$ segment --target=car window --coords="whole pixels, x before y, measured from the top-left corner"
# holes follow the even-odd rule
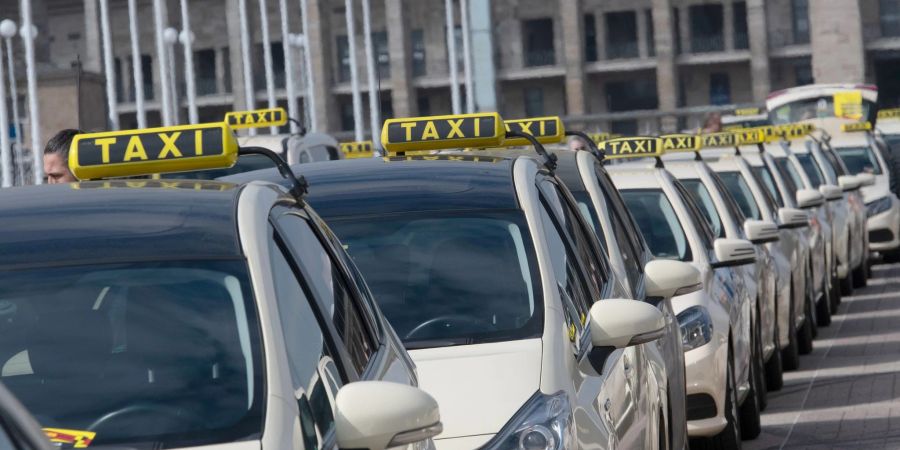
[[[733,172],[720,172],[718,175],[722,182],[724,187],[735,202],[744,217],[757,220],[762,220],[762,215],[751,190],[745,179],[740,172],[735,171]]]
[[[860,147],[838,147],[835,149],[837,153],[843,161],[851,174],[854,175],[861,173],[870,173],[876,175],[881,175],[883,171],[871,147],[866,146]]]
[[[672,205],[665,194],[660,188],[641,190],[621,190],[621,196],[634,217],[646,241],[653,256],[658,258],[688,261],[692,259],[691,250],[685,233]]]
[[[763,166],[754,166],[751,170],[758,180],[768,193],[771,200],[780,208],[785,206],[784,200],[781,195],[773,179],[771,174],[767,168]]]
[[[699,208],[681,183],[675,180],[674,184],[680,198],[688,210],[690,219],[700,238],[703,243],[704,248],[708,250],[712,250],[715,237],[703,218]]]
[[[299,281],[298,268],[290,263],[287,249],[277,243],[281,240],[271,228],[270,253],[276,297],[285,342],[295,399],[298,403],[304,448],[311,449],[321,448],[320,442],[334,432],[334,398],[344,382],[334,356],[333,343],[327,339],[307,296],[307,290]]]
[[[835,174],[834,180],[837,180],[838,176],[846,175],[846,169],[842,162],[838,159],[833,150],[826,148],[827,149],[822,149],[822,153],[828,163],[827,165],[831,171]]]
[[[790,195],[795,198],[798,190],[804,186],[803,181],[790,161],[786,158],[774,158],[775,164],[785,183]]]
[[[682,179],[680,181],[694,200],[712,232],[713,236],[720,238],[725,237],[725,230],[721,219],[717,211],[713,200],[708,190],[701,180],[697,179]]]
[[[642,255],[644,251],[644,243],[643,236],[638,232],[638,227],[620,195],[608,173],[603,170],[599,162],[595,164],[595,173],[600,184],[608,205],[617,213],[613,215],[621,219],[621,224],[624,228],[625,233],[633,248],[636,255]],[[639,257],[637,264],[639,271],[643,274],[643,258]]]
[[[365,318],[346,278],[340,268],[336,266],[306,219],[294,214],[283,214],[277,218],[277,224],[303,275],[304,279],[308,281],[313,294],[325,310],[330,314],[336,329],[353,362],[357,373],[362,373],[377,346],[369,327],[369,323]]]
[[[572,194],[576,202],[577,208],[587,224],[595,234],[601,247],[604,252],[608,251],[605,233],[591,201],[590,197],[587,191],[573,191]]]
[[[819,168],[812,155],[807,153],[795,154],[801,167],[811,182],[813,188],[817,189],[824,183],[823,176]]]

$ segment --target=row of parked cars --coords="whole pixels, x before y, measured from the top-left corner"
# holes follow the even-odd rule
[[[596,143],[552,117],[505,121],[496,112],[387,120],[380,141],[390,157],[289,165],[271,149],[239,144],[227,123],[79,135],[71,145],[70,168],[83,183],[4,190],[0,196],[0,247],[5,255],[0,294],[0,378],[57,445],[81,448],[424,448],[454,449],[675,448],[735,448],[758,435],[767,392],[783,387],[782,371],[798,369],[820,326],[828,326],[842,296],[865,284],[875,258],[892,256],[898,246],[898,199],[888,190],[891,174],[872,121],[833,117],[835,93],[869,89],[852,86],[821,86],[804,97],[777,104],[789,92],[769,98],[769,125],[710,134],[615,138]],[[277,166],[235,174],[231,168],[250,158]],[[811,103],[816,117],[799,119],[782,107]],[[568,150],[565,139],[582,139],[585,151]],[[30,445],[27,433],[8,433],[10,441]],[[163,172],[162,179],[115,179]],[[48,209],[68,220],[46,221]]]

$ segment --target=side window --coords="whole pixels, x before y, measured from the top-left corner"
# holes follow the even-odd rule
[[[278,218],[277,223],[306,280],[308,280],[314,296],[320,301],[323,308],[330,313],[335,327],[347,350],[358,373],[362,373],[377,346],[356,298],[351,294],[352,290],[340,268],[336,266],[305,218],[292,214],[284,214]]]
[[[770,198],[779,208],[785,206],[784,201],[767,167],[753,167],[752,171],[758,182],[763,186],[764,186]]]
[[[644,246],[639,229],[635,225],[632,218],[619,193],[614,186],[607,173],[597,165],[594,170],[599,182],[607,204],[617,243],[622,256],[629,281],[633,286],[637,286],[643,273],[643,259],[642,255]]]
[[[713,250],[713,242],[715,238],[710,229],[702,218],[702,214],[699,209],[690,197],[690,195],[681,183],[676,181],[675,184],[677,190],[682,201],[687,208],[693,225],[697,231],[704,246],[708,250]]]
[[[807,175],[813,188],[819,188],[824,182],[823,177],[817,164],[811,154],[797,154],[796,157],[803,170]]]
[[[846,171],[842,163],[836,157],[832,150],[827,150],[823,149],[822,152],[829,164],[832,170],[835,172],[836,176],[846,175]],[[835,180],[837,179],[835,176]]]
[[[697,179],[685,179],[680,181],[699,207],[700,211],[710,228],[713,236],[718,238],[725,237],[725,230],[712,198],[708,190],[701,180]]]
[[[269,241],[273,276],[282,330],[284,334],[295,398],[298,405],[305,449],[318,449],[334,428],[334,400],[338,390],[343,384],[331,344],[327,339],[296,272],[298,268],[291,265],[280,238],[270,229],[273,238]]]

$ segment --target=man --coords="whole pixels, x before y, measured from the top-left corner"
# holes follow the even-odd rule
[[[586,151],[590,148],[587,143],[582,137],[578,136],[573,136],[569,138],[568,144],[569,150],[576,151]]]
[[[64,129],[59,132],[48,141],[43,152],[43,162],[45,177],[45,181],[49,184],[67,183],[78,181],[70,171],[68,165],[68,158],[70,146],[74,136],[82,132],[81,130],[73,129]]]

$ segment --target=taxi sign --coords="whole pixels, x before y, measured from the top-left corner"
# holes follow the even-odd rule
[[[833,95],[834,111],[835,116],[839,117],[859,120],[863,118],[862,92],[858,90],[852,90],[854,91],[840,92],[835,92]]]
[[[81,180],[108,178],[231,167],[238,159],[238,145],[230,128],[224,123],[206,124],[154,128],[135,130],[79,134],[74,137],[69,154],[69,167],[75,177]]]
[[[733,130],[734,140],[735,145],[751,145],[763,143],[766,141],[766,134],[764,130],[759,128],[752,128],[750,129],[743,129]]]
[[[709,133],[701,135],[701,144],[703,148],[713,148],[734,147],[736,141],[734,132],[724,132]]]
[[[598,132],[600,133],[589,133],[588,136],[593,140],[595,144],[599,144],[601,142],[611,139],[612,137],[610,133],[602,132]]]
[[[536,138],[539,143],[546,144],[551,144],[558,143],[564,140],[565,136],[565,130],[561,119],[557,116],[512,120],[505,120],[505,125],[506,131],[517,131],[530,134]],[[503,140],[503,146],[527,146],[532,144],[526,139],[517,137]]]
[[[734,115],[739,116],[750,116],[762,114],[760,108],[756,107],[750,107],[748,108],[743,108],[735,109]]]
[[[858,122],[856,123],[849,123],[841,125],[841,130],[845,132],[853,132],[868,131],[872,129],[871,122]]]
[[[381,136],[383,148],[390,152],[399,152],[450,149],[471,147],[476,148],[501,146],[506,134],[503,120],[498,113],[477,113],[469,114],[390,119],[385,122]]]
[[[598,143],[598,147],[605,155],[606,159],[632,158],[655,157],[662,156],[663,150],[662,139],[657,137],[623,137],[608,140]]]
[[[374,146],[372,141],[358,141],[356,142],[348,142],[340,143],[340,149],[347,159],[370,158],[374,156]]]
[[[878,111],[877,116],[878,119],[896,119],[900,118],[900,108],[895,108],[891,109],[883,109]]]
[[[252,128],[277,127],[287,124],[287,114],[284,108],[276,108],[230,112],[225,115],[225,122],[233,129],[245,129]]]
[[[660,140],[663,152],[679,152],[686,151],[693,152],[699,150],[701,141],[700,137],[696,135],[686,134],[671,134],[660,136]]]

